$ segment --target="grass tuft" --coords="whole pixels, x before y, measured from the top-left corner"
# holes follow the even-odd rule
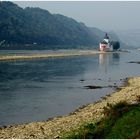
[[[64,135],[63,138],[65,138],[72,139],[70,138],[77,139],[100,139],[100,138],[104,139],[106,138],[111,139],[113,138],[118,139],[139,138],[140,138],[140,119],[139,121],[140,115],[140,103],[132,105],[130,105],[125,102],[121,102],[115,105],[107,104],[107,105],[104,109],[104,115],[105,117],[99,122],[95,124],[93,123],[89,123],[82,125],[79,129]]]

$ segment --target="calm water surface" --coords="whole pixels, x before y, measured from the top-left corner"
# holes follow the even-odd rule
[[[131,51],[131,53],[111,54],[104,54],[89,56],[79,56],[73,57],[55,58],[35,60],[17,61],[12,61],[0,62],[0,126],[12,124],[26,123],[28,122],[45,120],[49,118],[67,114],[73,111],[79,107],[85,104],[92,103],[98,100],[103,96],[112,92],[115,89],[109,88],[97,89],[95,90],[87,89],[83,86],[92,85],[99,85],[101,86],[116,85],[114,84],[121,85],[123,79],[127,77],[136,76],[140,76],[140,65],[136,64],[126,63],[132,61],[140,61],[140,51]],[[27,51],[19,51],[15,53],[23,54],[27,53]],[[0,55],[4,54],[6,52],[1,52]],[[8,53],[13,54],[12,51]]]

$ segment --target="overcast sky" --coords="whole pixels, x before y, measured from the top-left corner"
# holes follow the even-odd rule
[[[80,22],[84,22],[87,26],[93,27],[97,27],[104,30],[115,30],[136,29],[140,29],[140,1],[132,2],[132,1],[127,2],[117,1],[119,2],[111,1],[76,1],[41,1],[15,1],[15,3],[24,8],[25,7],[38,7],[49,10],[52,13],[58,13],[75,19]]]

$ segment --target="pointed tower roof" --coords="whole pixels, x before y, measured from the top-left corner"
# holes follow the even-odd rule
[[[109,39],[109,37],[106,32],[104,39]]]

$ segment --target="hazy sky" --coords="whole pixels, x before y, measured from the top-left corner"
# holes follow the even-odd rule
[[[131,1],[127,2],[119,1],[118,2],[112,1],[66,1],[16,1],[15,3],[22,7],[38,7],[49,10],[52,13],[58,13],[75,19],[80,22],[83,22],[88,26],[101,28],[100,29],[110,30],[129,29],[140,29],[140,1],[134,1],[136,2]]]

